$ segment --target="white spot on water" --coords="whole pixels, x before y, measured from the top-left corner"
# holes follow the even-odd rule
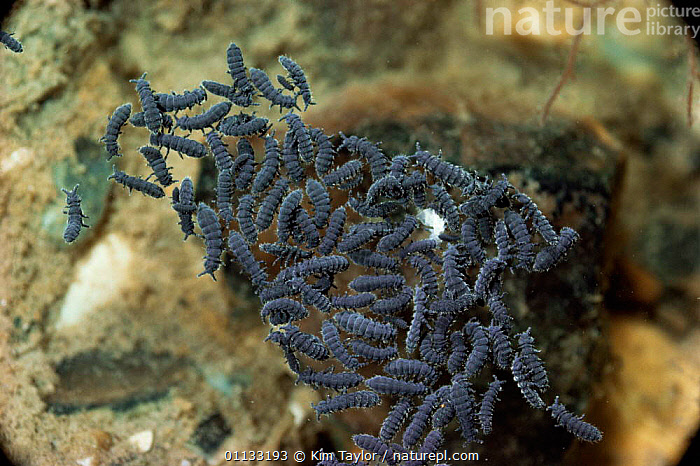
[[[439,240],[438,236],[445,230],[445,221],[438,214],[435,210],[431,209],[424,209],[417,214],[417,219],[426,226],[431,229],[430,239]]]

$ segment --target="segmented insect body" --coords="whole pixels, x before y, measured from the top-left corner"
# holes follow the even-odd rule
[[[150,144],[154,146],[165,147],[176,151],[180,154],[183,154],[193,158],[201,158],[207,156],[207,150],[205,146],[197,141],[170,134],[160,134],[151,134],[150,139]]]
[[[536,387],[543,390],[548,388],[549,384],[547,374],[541,359],[537,356],[538,351],[534,346],[534,340],[530,334],[530,327],[524,332],[517,335],[518,340],[519,352],[513,361],[512,368],[515,381],[519,383],[523,381],[533,384]]]
[[[217,194],[216,204],[220,218],[227,224],[234,220],[232,204],[233,181],[232,176],[231,169],[225,169],[220,171],[217,180],[216,192]]]
[[[283,141],[282,156],[282,160],[289,176],[294,182],[299,183],[304,179],[304,170],[298,155],[298,147],[292,131],[287,131]]]
[[[393,407],[383,422],[379,434],[379,438],[386,442],[390,442],[396,435],[403,424],[407,420],[409,412],[413,406],[410,397],[403,397]]]
[[[487,328],[493,355],[493,359],[497,366],[502,369],[506,369],[510,366],[512,359],[512,349],[507,335],[502,327],[498,325],[492,325]]]
[[[433,412],[439,405],[445,397],[449,395],[449,386],[443,386],[426,396],[422,403],[414,414],[409,424],[405,429],[402,441],[404,447],[410,448],[417,444],[427,426],[429,418]]]
[[[378,146],[372,143],[365,138],[359,138],[355,136],[346,137],[341,131],[340,135],[343,140],[338,150],[345,148],[353,153],[357,153],[368,160],[371,170],[372,180],[375,181],[387,175],[390,163],[388,157],[380,150]]]
[[[373,276],[367,275],[362,275],[357,277],[349,283],[349,287],[358,292],[369,292],[384,289],[401,289],[405,284],[405,278],[401,275],[387,274],[385,275],[377,275]]]
[[[419,382],[410,382],[379,375],[371,378],[365,381],[365,385],[371,388],[375,391],[381,394],[399,394],[405,396],[411,396],[423,394],[427,391],[427,387],[423,384]]]
[[[350,355],[341,340],[337,328],[332,320],[324,320],[321,327],[321,333],[324,343],[334,356],[342,365],[348,369],[354,370],[358,369],[361,365],[358,359]]]
[[[304,280],[300,278],[296,278],[289,281],[288,283],[293,289],[298,289],[302,296],[302,300],[305,304],[312,305],[321,312],[328,313],[330,312],[332,307],[330,299],[321,292],[312,286],[304,282]]]
[[[165,160],[159,150],[150,146],[143,146],[139,148],[139,152],[142,154],[153,171],[153,173],[158,181],[162,186],[166,187],[175,183],[169,170],[173,167],[167,167]]]
[[[396,335],[396,328],[389,324],[384,324],[373,320],[353,311],[341,311],[333,316],[335,320],[341,328],[347,332],[366,338],[374,340],[387,341],[394,339]]]
[[[402,208],[402,204],[397,201],[387,201],[374,205],[370,205],[365,201],[361,201],[354,197],[350,197],[348,200],[348,205],[352,207],[358,214],[368,217],[379,217],[386,218],[392,215],[398,209]]]
[[[258,245],[259,249],[269,254],[275,255],[278,259],[275,260],[281,259],[284,266],[287,267],[290,262],[295,262],[301,259],[308,259],[313,255],[312,251],[305,250],[298,247],[282,243],[260,243]]]
[[[338,252],[344,253],[348,253],[357,249],[363,246],[373,239],[376,235],[375,231],[368,229],[364,229],[344,236],[342,240],[336,246]]]
[[[265,271],[255,259],[250,250],[247,243],[239,233],[232,230],[229,235],[228,245],[235,259],[251,277],[254,285],[259,287],[262,284],[268,282],[268,277]]]
[[[301,159],[307,162],[313,158],[313,148],[309,131],[304,124],[300,117],[296,114],[290,112],[282,117],[280,120],[284,119],[289,128],[289,132],[291,132],[297,145],[298,152]]]
[[[224,118],[219,125],[217,129],[224,134],[230,136],[246,136],[261,135],[267,132],[271,126],[269,120],[265,118],[241,114],[238,115]]]
[[[150,87],[150,83],[144,79],[147,73],[145,73],[138,79],[130,80],[130,82],[136,83],[136,90],[139,96],[143,112],[144,112],[144,120],[149,131],[154,134],[159,132],[162,126],[163,120],[161,112],[157,104],[155,96]]]
[[[438,179],[450,186],[454,186],[464,188],[468,188],[473,182],[473,176],[469,173],[461,168],[448,162],[442,160],[426,151],[421,150],[420,144],[416,142],[416,152],[411,156],[420,166],[424,167],[434,175]]]
[[[316,336],[302,331],[297,327],[290,324],[281,328],[286,332],[287,341],[290,348],[297,350],[315,360],[322,361],[328,359],[329,355],[328,349],[324,345],[322,341]]]
[[[414,204],[421,209],[426,207],[426,194],[427,180],[425,174],[414,169],[409,176],[402,178],[402,185],[405,191],[412,194]]]
[[[239,228],[246,241],[252,244],[257,242],[258,237],[253,218],[253,212],[254,198],[249,194],[240,197],[236,216],[239,226]]]
[[[238,98],[234,87],[222,83],[206,80],[201,83],[205,90],[215,95],[219,96],[224,97],[235,103]]]
[[[397,271],[398,267],[398,263],[396,259],[367,249],[359,249],[352,252],[348,253],[348,257],[357,264],[367,268],[373,268],[390,271]]]
[[[412,359],[397,358],[386,364],[383,369],[388,374],[399,378],[418,379],[430,385],[436,380],[437,376],[435,369],[428,364],[420,360]]]
[[[357,187],[362,183],[364,179],[364,174],[360,173],[355,177],[348,180],[341,182],[337,187],[342,190],[348,191],[352,190]]]
[[[316,227],[320,229],[325,227],[330,216],[331,210],[331,203],[330,196],[322,184],[316,180],[309,178],[306,183],[306,192],[314,207],[314,216],[313,220]]]
[[[255,86],[261,93],[264,98],[271,102],[270,107],[271,108],[276,105],[280,106],[280,111],[284,108],[298,108],[294,97],[285,95],[279,89],[275,89],[268,76],[264,71],[254,68],[249,69],[251,80]]]
[[[190,177],[185,177],[182,181],[179,188],[176,187],[173,191],[172,206],[179,216],[179,224],[183,233],[185,233],[184,241],[191,235],[195,235],[194,230],[194,224],[192,215],[196,212],[197,208],[194,202],[194,186]]]
[[[300,66],[291,59],[285,56],[280,56],[279,59],[280,64],[287,70],[289,77],[293,82],[295,86],[299,89],[298,95],[301,95],[305,105],[305,112],[309,106],[316,104],[312,100],[312,95],[304,72]]]
[[[421,355],[425,361],[431,364],[441,365],[445,363],[448,358],[447,351],[447,347],[448,341],[447,336],[447,332],[454,318],[451,314],[441,314],[435,321],[433,331],[424,338],[419,348]]]
[[[413,297],[413,293],[411,289],[407,287],[404,287],[394,296],[378,300],[370,306],[370,310],[376,314],[386,316],[390,316],[399,313],[409,305]]]
[[[261,309],[261,317],[264,322],[267,317],[271,325],[281,325],[290,323],[290,322],[302,320],[308,316],[308,310],[300,303],[291,299],[283,297],[266,302]]]
[[[498,204],[501,199],[503,199],[509,187],[511,187],[506,178],[503,174],[502,179],[488,187],[484,193],[473,197],[468,201],[460,206],[460,210],[467,216],[490,218],[490,209]]]
[[[449,228],[454,231],[460,231],[460,215],[457,206],[452,198],[444,187],[438,184],[430,185],[430,187],[436,199],[438,209],[437,210],[440,215],[445,219]]]
[[[212,151],[217,169],[220,172],[226,169],[231,169],[233,165],[232,157],[226,148],[227,146],[221,139],[220,135],[216,130],[212,130],[206,134],[206,141],[209,147]]]
[[[62,188],[62,190],[66,195],[66,206],[63,213],[68,215],[67,224],[64,230],[63,236],[65,243],[71,243],[76,240],[82,227],[90,228],[88,225],[84,224],[83,219],[88,218],[83,212],[81,206],[81,198],[77,192],[79,186],[77,183],[71,192]]]
[[[213,127],[215,123],[219,121],[229,113],[232,105],[231,102],[222,102],[214,105],[208,110],[198,115],[192,116],[184,116],[177,119],[176,123],[178,127],[184,130],[202,130],[208,127]]]
[[[506,225],[515,239],[517,251],[516,256],[518,260],[516,267],[529,270],[532,265],[534,257],[534,247],[524,219],[517,213],[511,210],[506,210],[504,216]]]
[[[513,318],[510,315],[507,307],[502,299],[502,295],[491,293],[488,298],[487,303],[494,322],[497,325],[502,327],[505,331],[509,331],[512,325]]]
[[[376,393],[366,390],[354,392],[341,394],[321,401],[317,405],[312,404],[312,408],[316,411],[318,420],[321,415],[340,411],[351,408],[367,408],[377,406],[382,402]]]
[[[377,347],[369,344],[361,340],[355,340],[349,341],[349,344],[354,353],[359,356],[368,360],[375,361],[383,361],[394,358],[398,354],[396,346],[382,347]]]
[[[333,275],[345,271],[349,266],[349,262],[344,256],[325,256],[323,257],[313,257],[285,269],[280,272],[276,278],[278,282],[288,280],[294,277],[304,277],[312,275]]]
[[[294,91],[295,89],[294,84],[290,83],[284,76],[277,74],[276,78],[279,84],[286,89],[290,91]]]
[[[164,190],[157,185],[141,178],[128,175],[124,172],[119,170],[114,165],[113,172],[107,179],[113,179],[118,183],[128,188],[130,192],[134,189],[144,194],[154,198],[161,198],[165,196]]]
[[[254,179],[252,187],[252,192],[255,194],[260,193],[267,189],[279,172],[280,160],[280,154],[278,142],[273,136],[265,136],[265,156],[260,169]]]
[[[292,350],[286,347],[282,347],[288,366],[294,373],[299,374],[301,370],[300,364],[298,359],[295,354]]]
[[[360,293],[351,295],[335,296],[331,298],[332,306],[338,309],[357,309],[371,305],[376,300],[376,296],[372,293]]]
[[[460,264],[464,264],[465,259],[456,246],[450,243],[443,255],[443,274],[445,286],[445,290],[448,297],[452,299],[460,297],[470,293],[470,289],[461,270]]]
[[[421,253],[425,253],[429,251],[432,251],[438,247],[438,242],[433,239],[426,239],[412,242],[401,250],[399,254],[399,258],[403,259],[412,254]]]
[[[0,30],[0,43],[13,52],[18,53],[23,53],[23,47],[20,41],[11,36],[14,35]]]
[[[522,211],[525,215],[525,219],[531,219],[534,227],[548,244],[553,245],[558,242],[558,236],[554,230],[554,229],[544,214],[539,209],[532,199],[528,196],[522,193],[517,193],[514,197],[514,199],[523,204]]]
[[[291,233],[291,230],[293,226],[293,221],[296,211],[299,207],[303,196],[303,191],[298,189],[289,193],[282,201],[278,216],[278,223],[277,234],[279,242],[287,242]]]
[[[232,171],[235,177],[236,190],[246,191],[253,179],[255,165],[254,152],[252,146],[248,140],[244,138],[240,138],[237,144],[238,155],[233,163]]]
[[[206,254],[204,264],[204,271],[197,275],[198,277],[207,274],[211,275],[212,279],[216,280],[214,273],[220,266],[221,262],[220,258],[224,248],[222,229],[217,216],[213,209],[209,208],[205,203],[200,203],[197,212],[197,222],[201,228],[205,243],[206,249]]]
[[[548,270],[559,263],[566,255],[568,251],[578,239],[579,237],[575,230],[568,227],[562,227],[558,240],[555,244],[542,249],[537,255],[533,266],[533,270],[539,272],[547,271]]]
[[[129,118],[132,107],[130,103],[120,105],[108,119],[105,135],[99,140],[105,144],[105,148],[108,154],[107,160],[110,160],[113,156],[121,157],[120,150],[117,140],[123,126]]]
[[[414,216],[407,215],[401,224],[392,232],[386,235],[380,239],[377,245],[377,250],[380,252],[388,252],[396,248],[409,237],[418,224],[417,220]]]
[[[478,415],[483,434],[488,435],[492,430],[492,421],[495,404],[499,399],[498,394],[502,389],[502,387],[505,382],[498,379],[495,375],[493,380],[489,385],[482,399]]]
[[[262,304],[264,304],[269,301],[282,297],[289,297],[297,295],[301,292],[299,289],[290,285],[289,283],[265,283],[257,290],[257,294]],[[269,242],[264,244],[270,244]]]
[[[444,439],[442,433],[438,430],[431,430],[426,436],[423,443],[419,449],[415,456],[420,459],[406,461],[402,464],[406,466],[421,466],[425,464],[425,460],[420,458],[429,458],[429,455],[434,455],[443,443]]]
[[[427,326],[426,309],[427,294],[420,287],[416,287],[414,295],[414,312],[412,320],[407,333],[406,342],[406,350],[410,355],[418,346],[422,327]]]
[[[320,242],[320,236],[316,227],[305,209],[299,207],[295,212],[294,222],[296,227],[292,232],[300,230],[306,241],[307,246],[312,249],[317,247]]]
[[[379,235],[387,234],[393,231],[395,227],[392,223],[385,221],[380,221],[378,222],[368,222],[356,223],[350,227],[350,233],[353,234],[362,230],[370,229],[374,232]]]
[[[271,226],[274,216],[289,188],[289,184],[287,180],[283,178],[276,181],[273,187],[268,194],[263,200],[260,205],[256,219],[256,226],[259,231],[263,231]]]
[[[437,409],[434,413],[432,417],[432,424],[433,428],[437,429],[441,429],[447,426],[455,417],[456,413],[452,404],[449,399],[444,402],[442,406]]]
[[[358,160],[353,159],[327,174],[323,177],[323,181],[326,186],[331,186],[340,184],[357,177],[360,173],[362,168],[362,162]]]
[[[335,157],[335,150],[329,136],[328,136],[319,128],[312,128],[310,131],[310,136],[312,140],[317,146],[318,149],[316,154],[315,163],[315,169],[318,177],[321,178],[329,171]]]
[[[389,465],[393,465],[397,464],[394,458],[394,452],[391,447],[378,438],[367,434],[357,434],[352,436],[353,442],[360,448],[375,454]]]
[[[485,301],[488,295],[488,291],[492,285],[497,279],[503,271],[506,265],[506,263],[497,257],[488,259],[481,268],[477,277],[474,287],[474,293],[478,299]]]
[[[145,113],[142,111],[133,114],[128,120],[131,125],[137,127],[146,127],[145,118]],[[174,121],[172,117],[167,114],[162,114],[163,122],[162,124],[163,128],[171,129],[174,125]]]
[[[457,419],[459,423],[462,437],[465,440],[470,443],[477,441],[477,432],[475,424],[476,416],[476,405],[474,397],[474,391],[470,382],[464,374],[457,374],[453,379],[450,396],[451,402],[455,410]]]
[[[365,380],[362,376],[354,372],[344,372],[336,373],[330,368],[323,371],[315,371],[308,367],[307,369],[299,373],[296,383],[302,382],[307,385],[310,385],[316,388],[322,387],[344,392],[349,388],[357,386]]]
[[[165,112],[169,113],[192,108],[196,105],[202,104],[207,98],[206,92],[200,88],[196,88],[191,91],[184,91],[184,94],[179,94],[173,93],[169,94],[163,93],[157,93],[154,95],[158,106]]]
[[[583,421],[583,416],[579,417],[568,411],[564,405],[559,402],[559,397],[557,396],[553,404],[547,408],[551,413],[552,417],[556,420],[558,426],[564,427],[567,431],[574,435],[578,438],[585,441],[594,443],[602,440],[602,434],[600,430],[591,424]]]
[[[438,291],[438,278],[436,273],[430,262],[421,256],[411,256],[409,259],[409,264],[417,270],[420,276],[421,282],[425,291],[430,295],[437,295]]]
[[[477,225],[475,217],[469,217],[462,223],[461,232],[461,236],[464,246],[472,261],[476,264],[482,264],[486,259],[485,251],[481,242],[477,235]]]
[[[448,372],[451,374],[455,374],[463,370],[466,361],[468,356],[468,351],[464,337],[464,334],[460,331],[455,331],[450,336],[451,348],[451,352],[448,358],[447,365]]]
[[[471,343],[472,349],[467,359],[464,374],[470,378],[477,374],[483,366],[488,356],[489,346],[489,339],[487,331],[477,322],[472,320],[465,325],[463,332],[469,339]]]
[[[367,192],[366,202],[369,204],[375,204],[379,198],[402,199],[404,196],[404,190],[400,182],[395,177],[388,175],[373,182]]]
[[[444,241],[450,243],[454,243],[459,241],[461,237],[459,235],[447,233],[443,231],[439,235],[438,233],[438,238],[442,241]]]
[[[513,257],[512,251],[513,245],[510,240],[505,223],[501,218],[496,222],[494,230],[495,241],[497,248],[498,258],[505,262],[509,262]]]
[[[389,169],[389,175],[395,178],[395,179],[403,181],[406,175],[406,169],[409,165],[410,161],[408,157],[403,155],[398,155],[391,158],[391,163]]]
[[[528,331],[518,335],[521,348],[521,352],[515,357],[511,366],[511,370],[513,377],[526,401],[535,409],[544,409],[545,405],[536,389],[545,389],[548,385],[547,376],[541,361],[536,355],[537,350],[532,347],[532,339],[529,335],[529,328]]]
[[[242,93],[252,96],[254,89],[246,74],[246,68],[244,64],[241,49],[234,43],[231,42],[227,50],[227,56],[228,74],[230,74],[234,82],[235,88]]]

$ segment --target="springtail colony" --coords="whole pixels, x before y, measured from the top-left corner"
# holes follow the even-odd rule
[[[584,442],[600,442],[601,431],[567,410],[557,397],[547,406],[548,376],[535,344],[536,330],[518,328],[503,298],[505,271],[546,272],[561,261],[579,237],[575,231],[564,226],[558,233],[532,200],[504,177],[491,179],[447,162],[417,145],[412,155],[387,156],[377,144],[358,136],[332,135],[302,122],[299,97],[305,110],[315,103],[303,69],[288,56],[278,58],[287,75],[277,77],[278,89],[263,70],[245,67],[241,50],[232,42],[226,54],[230,84],[203,80],[202,86],[181,94],[153,92],[145,74],[134,81],[142,112],[132,114],[132,104],[120,105],[109,119],[103,140],[108,160],[122,155],[117,139],[126,125],[148,129],[149,143],[138,149],[153,172],[153,181],[129,175],[115,168],[109,179],[156,199],[166,197],[163,188],[176,183],[165,160],[170,151],[192,158],[213,156],[218,172],[215,208],[205,203],[195,204],[194,184],[187,176],[172,191],[171,204],[186,241],[191,236],[203,239],[205,253],[202,275],[216,276],[225,250],[248,276],[261,302],[261,318],[273,326],[266,340],[278,346],[299,383],[337,393],[313,405],[318,417],[352,408],[369,409],[385,401],[393,405],[376,435],[358,434],[352,440],[364,451],[383,454],[388,464],[396,464],[393,453],[436,451],[443,442],[443,432],[457,428],[466,443],[478,442],[491,432],[498,396],[510,378],[531,408],[550,411],[555,422]],[[74,241],[84,224],[77,187],[68,194],[66,241]],[[277,136],[270,121],[249,111],[260,97],[281,110],[286,132]],[[426,239],[418,217],[431,209],[446,226],[437,238]],[[302,331],[298,324],[313,312],[321,323],[315,334]],[[202,106],[213,94],[224,99],[196,115],[181,116],[177,113]],[[282,270],[272,278],[258,254],[280,262]],[[258,234],[275,227],[277,242],[258,243]],[[265,155],[256,163],[252,139],[262,138]],[[476,378],[489,363],[493,380]],[[193,131],[201,131],[206,145],[188,137]],[[372,377],[359,374],[359,368],[376,368]],[[330,366],[331,360],[345,369],[341,372]],[[350,283],[342,292],[335,287],[341,283]]]

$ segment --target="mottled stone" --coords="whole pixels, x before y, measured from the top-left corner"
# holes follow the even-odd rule
[[[197,426],[192,436],[191,441],[205,453],[210,454],[215,452],[221,444],[233,431],[221,414],[217,412],[202,420]]]
[[[99,350],[91,350],[64,359],[56,365],[55,370],[59,378],[55,391],[45,399],[50,411],[56,414],[70,414],[77,411],[104,407],[108,407],[116,411],[123,411],[131,409],[143,402],[158,400],[166,396],[170,387],[178,383],[182,375],[187,369],[189,364],[186,360],[167,354],[154,354],[142,351],[136,351],[118,356]]]

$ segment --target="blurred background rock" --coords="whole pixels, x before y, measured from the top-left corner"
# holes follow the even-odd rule
[[[518,324],[538,329],[538,342],[557,392],[605,432],[603,443],[584,447],[510,393],[496,409],[494,436],[477,451],[495,464],[545,464],[678,465],[698,428],[700,399],[699,267],[700,122],[689,126],[687,99],[691,73],[688,41],[674,34],[625,36],[610,18],[603,33],[582,37],[574,71],[541,126],[542,111],[565,68],[574,39],[569,35],[507,35],[496,25],[494,35],[485,34],[485,7],[508,7],[517,22],[520,7],[544,8],[544,1],[187,1],[25,0],[5,9],[1,30],[14,32],[24,45],[24,54],[0,53],[0,445],[17,465],[223,464],[223,450],[346,450],[352,432],[375,432],[384,412],[353,413],[317,423],[309,405],[323,394],[295,385],[278,349],[261,342],[268,330],[259,321],[256,298],[232,268],[220,282],[194,278],[201,268],[201,245],[183,239],[169,206],[115,188],[104,180],[111,170],[98,143],[108,116],[122,102],[137,102],[130,80],[147,71],[153,87],[160,92],[189,90],[205,79],[227,82],[225,50],[231,40],[241,47],[247,64],[275,74],[278,54],[288,54],[304,67],[318,104],[304,114],[304,120],[329,132],[344,131],[383,141],[386,153],[411,153],[416,140],[432,151],[442,148],[447,159],[492,174],[507,173],[512,182],[531,194],[557,226],[575,226],[584,237],[563,267],[528,281],[514,280],[510,290]],[[90,226],[71,247],[61,241],[63,197],[59,190],[79,181]],[[130,154],[144,142],[144,133],[129,127],[119,141],[126,152],[119,168],[146,176],[146,166]],[[192,175],[206,187],[207,170],[191,160],[177,161],[174,178]],[[649,12],[647,1],[609,1],[603,5]],[[583,8],[557,0],[579,19]],[[678,19],[653,18],[665,25],[679,25]],[[693,104],[690,115],[697,121],[700,105]]]

